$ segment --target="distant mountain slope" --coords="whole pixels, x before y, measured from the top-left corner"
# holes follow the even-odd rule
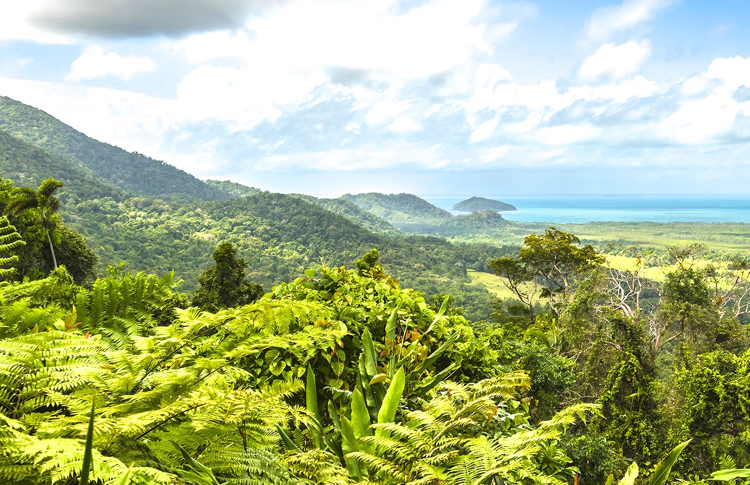
[[[131,153],[117,147],[94,140],[42,111],[0,95],[0,130],[46,150],[72,166],[76,166],[125,191],[144,196],[188,200],[224,200],[231,197],[218,189],[207,185],[193,176],[166,163],[158,161],[137,153]]]
[[[204,183],[234,197],[248,197],[263,192],[262,190],[257,188],[248,186],[227,180],[223,181],[208,179],[210,180],[204,180]]]
[[[121,200],[126,196],[122,190],[104,183],[95,177],[87,170],[75,167],[37,147],[12,136],[0,130],[0,177],[12,180],[16,186],[27,186],[37,188],[44,179],[53,178],[60,180],[65,184],[58,197],[64,202],[85,199],[96,199],[111,197],[116,200]]]
[[[366,193],[364,194],[345,194],[340,198],[352,202],[361,208],[397,226],[401,224],[418,223],[428,220],[450,219],[452,217],[450,213],[414,195],[402,193],[398,194]]]
[[[335,199],[317,198],[312,196],[301,194],[288,194],[294,197],[300,198],[308,202],[324,208],[329,211],[342,216],[354,223],[368,230],[377,234],[396,236],[402,234],[399,230],[389,223],[373,214],[362,209],[352,202],[344,199]]]
[[[484,270],[489,259],[503,253],[500,248],[476,245],[469,250],[451,244],[442,239],[417,236],[392,237],[375,234],[322,207],[288,195],[264,192],[257,195],[225,201],[189,205],[168,203],[144,198],[130,198],[119,204],[114,202],[92,203],[86,201],[78,204],[77,212],[82,215],[70,224],[89,237],[102,261],[110,264],[125,260],[127,269],[163,273],[172,270],[182,279],[186,290],[194,290],[201,270],[211,265],[211,255],[218,241],[230,240],[238,247],[240,256],[247,260],[251,280],[265,285],[266,289],[299,274],[304,268],[320,264],[353,266],[353,261],[374,247],[379,250],[388,270],[406,285],[429,293],[452,293],[473,319],[487,318],[490,310],[490,295],[486,291],[470,286],[465,268]]]
[[[495,211],[476,211],[470,214],[462,215],[439,221],[428,221],[401,225],[401,229],[407,233],[419,235],[428,235],[453,238],[484,240],[494,239],[500,241],[504,240],[508,234],[508,221]]]
[[[516,207],[507,203],[482,197],[476,197],[476,196],[453,205],[453,210],[465,212],[470,212],[490,210],[498,212],[501,211],[517,211]]]

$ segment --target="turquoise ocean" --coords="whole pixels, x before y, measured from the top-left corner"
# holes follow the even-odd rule
[[[508,220],[522,222],[576,223],[597,222],[687,222],[720,223],[731,222],[750,223],[750,195],[567,195],[539,195],[519,196],[487,195],[483,197],[510,203],[519,210],[510,212],[503,212],[502,216]],[[471,196],[435,195],[421,197],[437,206],[457,215],[463,213],[452,210],[453,205]]]

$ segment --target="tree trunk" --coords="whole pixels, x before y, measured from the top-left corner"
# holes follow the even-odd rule
[[[46,233],[53,261],[54,269],[57,269],[58,267],[54,250],[49,231],[46,227],[46,219],[43,207],[41,210],[42,216],[42,223]]]
[[[49,244],[52,257],[53,261],[54,268],[57,269],[58,265],[57,264],[55,253],[53,247],[53,246],[50,235],[49,236],[49,231],[45,230]]]

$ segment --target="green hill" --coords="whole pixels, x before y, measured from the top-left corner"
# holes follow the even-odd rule
[[[254,187],[250,187],[245,185],[227,180],[223,181],[207,179],[209,180],[204,180],[204,183],[234,197],[248,197],[262,192],[262,190]]]
[[[118,188],[102,182],[88,171],[71,165],[41,149],[12,136],[0,130],[0,176],[13,181],[16,186],[29,186],[35,188],[45,179],[54,178],[63,182],[65,186],[60,195],[61,201],[74,203],[82,199],[96,199],[108,197],[118,201],[126,197],[125,193]]]
[[[45,150],[73,167],[77,167],[122,190],[137,195],[167,199],[202,201],[221,200],[228,199],[229,195],[214,187],[209,186],[193,176],[164,162],[158,161],[141,154],[128,152],[120,148],[93,139],[74,129],[40,110],[0,95],[0,130]]]
[[[430,220],[451,219],[451,214],[414,195],[402,193],[398,194],[366,193],[364,194],[345,194],[340,198],[352,202],[361,208],[394,225],[424,222]]]
[[[481,197],[471,197],[471,198],[458,203],[453,206],[453,210],[465,212],[485,211],[487,210],[499,212],[502,211],[517,211],[516,207],[507,203]]]
[[[375,215],[362,209],[352,202],[341,198],[333,199],[319,198],[302,194],[288,194],[290,195],[299,198],[342,216],[354,223],[368,230],[377,234],[393,236],[403,235],[403,233],[386,221]]]

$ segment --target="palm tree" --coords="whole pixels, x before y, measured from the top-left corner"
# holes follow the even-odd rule
[[[63,183],[54,179],[45,179],[36,191],[28,187],[23,187],[16,190],[15,196],[10,205],[10,212],[17,214],[28,209],[40,209],[41,217],[41,224],[45,231],[49,245],[55,270],[58,266],[50,234],[51,222],[50,218],[53,214],[59,211],[60,203],[53,195],[55,191],[63,186]]]

